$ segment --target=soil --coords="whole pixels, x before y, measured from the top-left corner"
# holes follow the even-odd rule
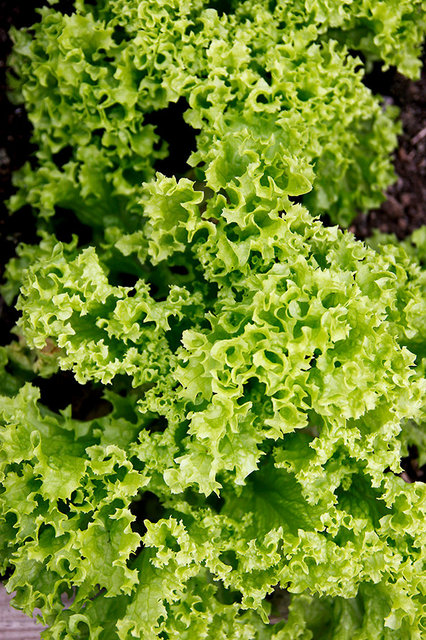
[[[379,209],[359,214],[350,228],[359,239],[366,239],[376,228],[385,233],[394,232],[400,240],[426,222],[426,63],[421,78],[418,82],[408,80],[392,69],[384,73],[378,63],[364,80],[374,93],[382,95],[384,103],[395,104],[400,108],[403,130],[395,156],[395,169],[398,177],[396,183],[388,189],[386,200]],[[6,94],[6,63],[11,47],[8,31],[11,25],[18,27],[28,26],[40,19],[33,5],[30,9],[27,0],[0,0],[0,100],[0,120],[3,124],[0,133],[0,277],[7,262],[14,254],[17,245],[21,242],[36,242],[35,222],[29,207],[25,207],[10,217],[4,202],[14,192],[11,180],[12,173],[26,161],[33,150],[30,140],[31,128],[23,107],[10,104]],[[43,400],[52,408],[72,402],[75,417],[82,419],[91,417],[85,414],[85,408],[95,392],[87,385],[79,385],[70,379],[70,374],[60,373],[49,382],[45,380],[40,383]],[[10,331],[17,320],[17,312],[12,308],[6,306],[0,296],[0,344],[8,344],[11,338]],[[409,457],[402,460],[403,476],[406,481],[425,480],[426,470],[419,469],[416,463],[417,453],[413,446]],[[65,13],[69,13],[72,6],[72,0],[62,0],[57,6]],[[101,399],[97,398],[102,414],[107,411]],[[37,5],[41,6],[48,1],[38,0]],[[60,390],[68,389],[68,395]]]
[[[364,83],[375,93],[381,93],[385,104],[393,104],[399,107],[403,130],[399,138],[399,144],[394,156],[394,165],[398,180],[386,191],[387,198],[380,208],[359,214],[350,228],[358,238],[363,239],[371,235],[372,231],[377,228],[384,233],[395,233],[398,238],[402,239],[426,223],[426,45],[425,45],[421,78],[416,83],[399,74],[394,67],[384,73],[378,64],[366,78]]]
[[[0,129],[0,278],[3,273],[4,266],[14,254],[17,245],[21,242],[32,242],[36,241],[35,221],[30,208],[26,207],[13,216],[9,216],[5,203],[13,192],[11,177],[13,172],[19,168],[28,158],[34,147],[30,144],[31,128],[23,107],[14,105],[10,103],[7,96],[6,69],[7,58],[10,52],[11,44],[8,32],[12,24],[18,28],[31,25],[38,19],[33,7],[29,8],[25,0],[0,0],[0,120],[1,124]],[[16,322],[17,314],[14,309],[6,306],[0,295],[0,344],[6,344],[11,340],[10,331]]]

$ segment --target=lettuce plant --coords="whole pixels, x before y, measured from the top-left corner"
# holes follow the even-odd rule
[[[360,58],[348,56],[348,47],[356,48],[373,60],[378,47],[387,64],[399,64],[401,70],[415,76],[419,71],[417,53],[425,23],[421,0],[393,3],[362,0],[339,3],[324,1],[296,1],[224,3],[229,12],[220,15],[204,1],[118,0],[85,4],[77,0],[77,12],[67,16],[46,8],[41,11],[42,21],[27,31],[14,32],[15,51],[10,61],[18,76],[13,82],[16,99],[25,102],[39,149],[33,162],[26,165],[15,177],[19,190],[12,202],[13,209],[29,202],[44,217],[52,216],[57,206],[71,210],[84,222],[95,227],[116,226],[126,230],[138,228],[139,194],[137,184],[155,178],[155,163],[167,156],[167,142],[158,136],[151,116],[180,100],[186,135],[196,135],[196,147],[186,159],[196,178],[216,193],[222,190],[236,208],[232,195],[233,184],[242,185],[248,212],[259,188],[271,186],[272,206],[280,206],[279,194],[304,195],[311,213],[327,213],[333,220],[347,224],[358,210],[376,206],[394,176],[389,156],[396,142],[395,112],[390,108],[384,110],[363,84]]]
[[[337,227],[323,226],[319,213],[346,224],[360,208],[376,205],[393,175],[388,155],[395,143],[395,112],[384,108],[363,84],[360,58],[349,55],[348,46],[414,76],[420,68],[416,58],[425,18],[420,2],[327,2],[322,0],[226,3],[114,0],[87,4],[77,0],[75,13],[65,16],[51,8],[41,10],[41,21],[30,30],[14,33],[14,96],[25,101],[34,129],[37,156],[17,174],[12,209],[30,202],[38,216],[40,245],[22,245],[8,266],[2,294],[22,312],[16,329],[18,340],[0,350],[2,389],[0,400],[0,556],[16,606],[30,614],[39,607],[47,639],[131,640],[178,639],[293,640],[297,639],[420,640],[424,629],[424,486],[400,479],[400,459],[410,444],[422,445],[425,298],[422,256],[424,229],[403,246],[377,236],[368,247]],[[64,369],[105,399],[109,413],[94,410],[77,419],[70,407],[56,412],[42,401],[40,380],[52,378]],[[184,104],[183,122],[195,131],[195,148],[172,176],[155,170],[169,153],[156,128],[155,114],[177,103]],[[91,228],[91,242],[57,240],[58,206]],[[288,609],[274,625],[277,589],[285,590]]]

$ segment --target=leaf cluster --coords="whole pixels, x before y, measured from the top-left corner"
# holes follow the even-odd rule
[[[393,109],[384,109],[362,82],[361,54],[370,62],[378,58],[415,77],[425,17],[421,2],[297,0],[226,2],[144,0],[76,1],[74,14],[64,15],[53,7],[41,9],[41,22],[15,34],[13,96],[24,101],[34,128],[35,156],[18,174],[11,209],[30,203],[38,217],[40,244],[22,245],[7,267],[3,295],[20,310],[16,341],[0,349],[0,558],[2,570],[12,569],[6,588],[17,593],[13,603],[30,615],[39,607],[46,640],[215,639],[234,640],[421,640],[424,623],[424,487],[400,479],[400,457],[415,443],[424,460],[424,363],[425,357],[424,228],[403,245],[377,235],[367,246],[336,226],[325,227],[318,214],[347,225],[358,210],[377,205],[393,176],[389,157],[398,129]],[[42,400],[41,381],[55,378],[65,370],[102,397],[109,409],[76,417],[72,407],[55,411]],[[171,173],[157,171],[158,163],[166,161],[173,141],[162,138],[160,123],[184,104],[175,137],[192,132],[193,150]],[[59,240],[62,210],[90,232],[91,242]],[[288,593],[289,607],[274,625],[277,586]]]

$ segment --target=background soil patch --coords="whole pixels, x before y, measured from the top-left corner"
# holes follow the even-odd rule
[[[395,233],[399,239],[403,239],[417,228],[426,224],[426,47],[423,56],[423,66],[421,78],[418,82],[411,81],[401,75],[393,68],[385,73],[381,71],[381,65],[376,64],[372,72],[365,80],[365,84],[375,93],[380,93],[383,97],[384,103],[397,105],[401,110],[400,115],[403,131],[399,138],[399,145],[394,155],[394,164],[398,179],[387,191],[387,198],[380,208],[359,214],[350,228],[359,239],[367,238],[377,227],[382,233]]]

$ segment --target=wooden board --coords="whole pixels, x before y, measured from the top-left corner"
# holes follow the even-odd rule
[[[43,627],[32,619],[26,616],[26,615],[10,606],[9,603],[11,597],[7,593],[4,586],[0,583],[0,640],[40,640],[40,634],[43,629]]]

